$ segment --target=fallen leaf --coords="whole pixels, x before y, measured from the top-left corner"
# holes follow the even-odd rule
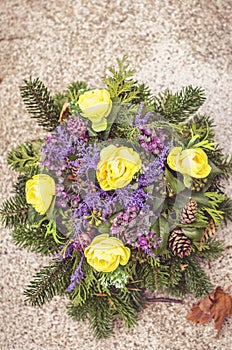
[[[218,287],[212,291],[209,296],[205,297],[193,306],[187,316],[188,321],[196,322],[200,324],[205,324],[214,319],[215,328],[218,332],[217,333],[216,338],[219,338],[220,333],[222,326],[224,320],[227,315],[228,314],[232,316],[232,297],[227,293],[225,293],[221,287]]]

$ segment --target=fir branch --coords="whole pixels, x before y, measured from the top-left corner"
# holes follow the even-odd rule
[[[205,94],[203,89],[199,88],[194,88],[191,86],[187,86],[178,92],[174,94],[169,90],[167,90],[163,93],[161,93],[156,97],[154,99],[154,108],[156,112],[167,118],[170,122],[177,123],[183,122],[193,114],[201,107],[205,100]]]
[[[33,80],[31,78],[28,80],[24,80],[25,85],[21,86],[20,90],[22,98],[28,111],[31,115],[31,117],[37,119],[39,125],[41,125],[45,130],[49,131],[53,131],[58,124],[59,114],[59,110],[55,104],[53,99],[50,93],[43,83],[37,78]]]
[[[57,93],[53,95],[54,104],[59,112],[59,115],[62,110],[63,106],[66,101],[68,101],[68,92],[66,91],[62,93]]]
[[[200,297],[205,294],[208,294],[212,288],[212,284],[210,282],[208,277],[200,265],[194,258],[195,257],[188,256],[190,257],[185,257],[183,260],[183,264],[186,264],[187,266],[184,272],[184,276],[187,290],[190,292],[194,293],[195,297],[199,298]]]
[[[89,309],[89,316],[90,326],[94,334],[97,339],[107,338],[111,336],[113,331],[113,327],[114,323],[113,324],[114,309],[109,305],[107,297],[94,297],[92,301],[91,305]]]
[[[88,318],[89,309],[90,309],[92,303],[92,299],[88,299],[81,305],[75,305],[74,303],[70,302],[67,306],[67,312],[68,316],[70,316],[76,321],[83,321]]]
[[[169,284],[168,288],[175,288],[180,282],[182,278],[183,274],[182,268],[183,264],[182,265],[181,259],[177,258],[175,259],[173,259],[170,261]]]
[[[49,221],[44,221],[39,227],[33,226],[23,225],[21,224],[16,226],[12,234],[12,237],[15,244],[21,248],[28,248],[29,251],[43,254],[48,255],[59,251],[59,246],[55,242],[52,236],[46,236],[46,223]]]
[[[135,325],[137,321],[138,317],[138,312],[143,308],[143,304],[145,301],[145,299],[141,291],[135,291],[137,290],[123,293],[122,292],[115,294],[111,294],[110,299],[110,301],[120,317],[129,328]]]
[[[5,227],[13,227],[19,224],[25,224],[28,218],[28,214],[29,208],[28,204],[26,202],[25,196],[19,195],[21,194],[16,194],[15,196],[10,198],[4,202],[1,209],[0,210],[0,215],[2,223]]]
[[[46,302],[50,300],[56,295],[61,295],[66,289],[70,283],[70,278],[73,260],[69,258],[62,260],[55,260],[49,265],[44,267],[39,271],[36,274],[24,293],[26,297],[26,301],[30,303],[33,306],[41,306]]]
[[[163,265],[162,264],[158,267],[155,267],[153,271],[154,277],[154,290],[162,291],[165,289],[167,289],[170,281],[169,280],[170,277],[169,266]]]
[[[201,251],[197,250],[195,253],[196,257],[206,260],[210,262],[215,260],[219,258],[224,250],[224,248],[221,242],[217,240],[213,239],[212,239],[210,240],[209,240],[205,243],[203,243]]]

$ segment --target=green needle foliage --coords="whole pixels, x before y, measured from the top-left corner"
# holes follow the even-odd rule
[[[49,221],[44,221],[39,227],[35,226],[37,225],[31,226],[24,224],[20,224],[15,227],[13,231],[12,236],[14,243],[21,248],[26,248],[30,251],[47,255],[54,253],[59,251],[59,247],[56,243],[51,235],[45,235],[46,231],[46,225]]]
[[[187,266],[184,272],[184,276],[188,293],[192,293],[194,294],[196,298],[202,297],[202,295],[208,294],[213,288],[212,284],[210,282],[208,277],[205,272],[200,265],[194,258],[190,256],[183,259],[183,264],[187,263],[186,264]]]
[[[58,124],[59,114],[59,110],[52,97],[49,91],[41,81],[37,78],[33,80],[31,78],[28,80],[24,80],[25,85],[20,87],[21,95],[26,107],[32,118],[37,119],[38,124],[42,126],[45,130],[49,131],[53,131]]]
[[[26,224],[28,218],[28,214],[29,208],[28,204],[26,203],[25,196],[20,196],[22,195],[18,194],[13,197],[10,198],[4,202],[1,209],[0,210],[0,215],[2,223],[5,227],[14,227],[19,224]]]
[[[73,261],[72,259],[65,259],[63,260],[55,260],[49,265],[44,267],[39,271],[36,274],[24,293],[26,297],[26,301],[30,303],[33,306],[41,306],[47,301],[51,300],[55,295],[59,295],[63,294],[70,283],[70,278]]]
[[[108,68],[111,74],[110,76],[105,76],[103,80],[107,86],[109,90],[111,96],[114,102],[128,103],[132,103],[136,101],[147,102],[149,103],[151,100],[151,95],[150,90],[147,86],[143,84],[139,85],[137,81],[132,78],[134,74],[134,69],[129,68],[129,64],[127,62],[127,57],[125,54],[121,59],[117,59],[117,63],[118,67],[117,68],[111,67]]]
[[[109,307],[108,301],[106,297],[96,297],[92,299],[92,305],[89,310],[89,315],[90,327],[92,330],[94,334],[97,339],[106,338],[107,338],[112,334],[113,324],[113,316],[112,309],[113,308]]]
[[[178,122],[184,122],[187,118],[195,113],[203,104],[205,100],[205,94],[203,89],[199,88],[195,88],[191,86],[187,86],[178,92],[174,94],[169,90],[167,90],[163,93],[159,94],[158,96],[154,98],[154,107],[155,111],[165,117],[171,122],[178,124]]]
[[[219,258],[224,250],[224,248],[221,242],[217,240],[213,239],[210,240],[206,242],[208,243],[204,243],[201,251],[197,250],[196,251],[196,256],[203,260],[209,261],[210,262],[215,260]]]

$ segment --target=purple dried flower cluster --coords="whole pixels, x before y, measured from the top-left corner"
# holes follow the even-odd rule
[[[160,243],[154,232],[150,232],[150,220],[155,218],[154,213],[150,210],[149,201],[153,201],[154,197],[146,192],[146,187],[154,183],[159,176],[164,173],[166,158],[171,145],[165,145],[165,135],[161,133],[154,133],[147,125],[152,113],[148,112],[142,117],[144,104],[141,104],[139,112],[135,119],[134,124],[140,131],[138,142],[154,160],[144,163],[143,173],[138,176],[137,185],[133,183],[113,191],[105,191],[101,189],[96,180],[97,165],[100,159],[100,152],[97,146],[97,139],[94,144],[89,142],[87,131],[87,123],[78,117],[71,117],[63,124],[57,127],[57,133],[46,138],[45,143],[41,150],[43,155],[41,163],[56,179],[56,207],[71,213],[68,218],[69,238],[73,239],[66,248],[62,258],[71,257],[74,250],[82,252],[90,244],[92,237],[98,233],[90,231],[96,230],[93,225],[94,220],[99,220],[100,224],[109,221],[113,214],[118,213],[112,224],[111,231],[112,235],[119,237],[127,244],[137,249],[152,256],[151,250],[157,248]],[[72,277],[67,291],[71,292],[84,276],[81,267],[83,259],[82,255],[80,263]],[[92,220],[95,211],[99,216]]]
[[[149,128],[145,125],[143,125],[139,127],[139,129],[141,133],[138,138],[139,141],[141,146],[152,153],[152,154],[157,155],[164,149],[166,136],[163,132],[155,133]]]
[[[68,119],[67,126],[67,130],[70,134],[75,136],[87,142],[88,140],[87,130],[88,122],[78,117],[71,117]]]
[[[135,243],[133,243],[133,247],[139,249],[140,249],[146,252],[150,251],[152,249],[157,249],[161,243],[162,240],[159,236],[158,238],[155,232],[151,232],[146,235],[142,232],[138,232],[137,236],[138,238],[137,242]]]
[[[128,224],[129,223],[137,217],[138,213],[138,208],[135,206],[131,206],[133,207],[128,207],[126,211],[124,212],[119,213],[113,221],[113,223],[111,227],[111,231],[113,235],[117,235],[121,233],[122,229],[123,226],[127,226]]]

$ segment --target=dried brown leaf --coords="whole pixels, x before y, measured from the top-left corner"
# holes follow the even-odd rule
[[[63,106],[61,111],[59,119],[59,123],[62,123],[63,120],[67,119],[70,113],[69,110],[69,105],[67,101],[66,101]]]
[[[217,333],[216,338],[219,338],[220,333],[224,319],[229,313],[232,317],[232,297],[227,293],[225,293],[221,287],[217,287],[216,289],[212,291],[209,295],[201,300],[193,306],[187,316],[188,321],[196,322],[201,324],[205,324],[214,319],[215,328],[218,332]]]

